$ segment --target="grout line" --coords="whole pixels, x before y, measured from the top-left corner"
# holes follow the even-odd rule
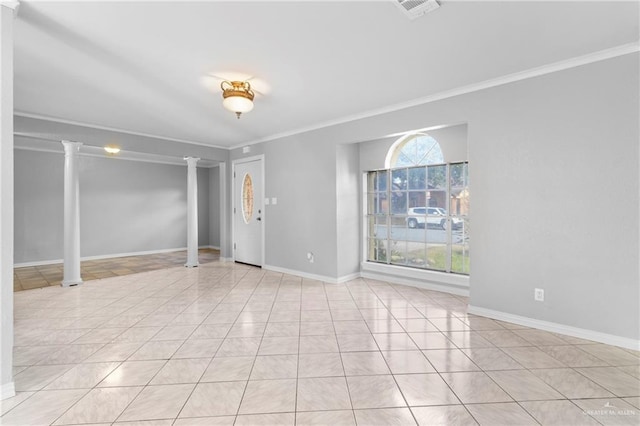
[[[266,333],[266,329],[268,325],[271,314],[281,285],[283,274],[280,277],[275,293],[275,296],[271,304],[271,308],[269,310],[269,315],[266,320],[265,330],[263,332],[259,343],[255,353],[253,356],[253,362],[251,368],[247,377],[246,383],[241,396],[240,401],[236,410],[236,416],[234,420],[234,424],[236,423],[237,419],[240,414],[240,409],[244,400],[246,393],[256,361]],[[261,278],[255,286],[253,291],[245,304],[246,305],[253,296],[260,285],[264,278],[267,274],[263,269],[262,271],[263,273]]]
[[[224,343],[227,337],[233,328],[233,326],[237,321],[240,314],[237,315],[236,319],[227,332],[220,343],[214,354],[205,368],[186,399],[185,400],[182,406],[176,415],[176,417],[172,423],[175,423],[184,409],[184,408],[190,399],[192,397],[193,393],[200,383],[210,365]],[[246,271],[235,284],[234,286],[229,289],[225,295],[221,300],[203,320],[200,324],[203,324],[206,319],[212,314],[214,313],[216,308],[221,305],[225,298],[235,289],[244,277],[249,273],[249,269],[246,269]],[[174,354],[175,355],[186,342],[189,338],[197,330],[198,326],[196,326],[187,339],[185,339],[182,345],[178,348]],[[251,295],[247,300],[243,306],[244,309]],[[221,279],[230,274],[228,273],[221,278]],[[247,386],[245,383],[245,388]],[[196,284],[194,283],[192,286]],[[255,293],[255,287],[254,290]]]
[[[95,361],[98,362],[112,362],[118,365],[103,377],[101,380],[84,394],[62,413],[64,415],[90,392],[103,382],[105,378],[119,368],[145,345],[151,342],[151,339],[164,328],[173,326],[195,326],[185,339],[178,339],[182,342],[169,358],[170,360],[204,322],[221,305],[225,303],[225,299],[236,295],[230,296],[234,289],[249,289],[249,285],[251,285],[253,289],[247,297],[246,293],[243,293],[237,297],[245,298],[243,309],[237,312],[234,322],[229,327],[204,371],[174,419],[174,423],[184,408],[203,376],[234,327],[239,324],[247,324],[246,322],[238,322],[242,313],[256,293],[267,275],[266,273],[261,275],[260,279],[254,284],[243,284],[242,282],[252,269],[226,269],[226,273],[214,276],[213,280],[208,280],[213,275],[187,273],[187,274],[170,273],[168,282],[161,281],[160,284],[146,282],[145,284],[142,278],[156,279],[159,274],[157,272],[151,276],[146,271],[141,279],[139,276],[135,281],[138,281],[141,287],[135,290],[132,294],[122,295],[119,291],[124,285],[117,286],[118,292],[116,293],[118,296],[103,306],[97,306],[96,311],[92,312],[85,308],[64,306],[56,310],[55,316],[52,319],[56,320],[55,325],[69,323],[65,327],[54,329],[54,333],[61,333],[59,337],[64,337],[64,332],[77,329],[67,328],[83,319],[110,318],[92,328],[78,330],[86,330],[85,333],[75,337],[73,342],[79,340],[97,330],[106,328],[121,328],[126,330],[115,336],[109,343],[96,343],[95,345],[103,345],[91,354],[74,364],[74,366],[57,376],[44,387],[57,380],[69,371],[79,365],[92,364],[81,361],[88,359],[109,344],[119,342],[112,342],[129,330],[142,327],[134,327],[144,320],[155,315],[163,315],[155,312],[167,312],[165,315],[174,315],[160,327],[160,330],[143,342],[140,343],[140,346],[124,360],[116,360],[116,361]],[[520,348],[537,348],[548,356],[562,363],[562,367],[580,374],[589,380],[591,380],[577,369],[583,367],[571,367],[540,348],[551,346],[570,347],[582,351],[591,357],[598,359],[600,358],[583,349],[587,344],[583,342],[573,343],[565,342],[551,345],[539,340],[537,345],[529,339],[536,336],[521,336],[520,334],[530,334],[523,330],[530,330],[527,328],[512,330],[513,329],[477,330],[470,326],[469,316],[460,312],[456,302],[450,298],[436,298],[430,296],[433,292],[421,290],[418,292],[402,291],[405,288],[382,283],[381,284],[373,284],[361,279],[355,284],[357,287],[350,286],[348,283],[340,287],[331,286],[346,291],[350,299],[343,299],[339,297],[335,299],[329,299],[327,284],[323,283],[324,298],[327,306],[333,331],[330,335],[323,335],[322,336],[332,336],[336,344],[338,345],[338,335],[336,334],[336,322],[347,322],[363,321],[369,334],[364,334],[374,339],[378,350],[373,352],[382,353],[379,342],[375,338],[377,334],[387,334],[391,338],[394,334],[406,334],[410,341],[415,342],[403,324],[412,319],[397,318],[396,315],[403,313],[399,312],[392,314],[392,309],[401,311],[406,308],[416,309],[429,324],[432,321],[427,317],[429,306],[441,306],[441,309],[454,313],[443,318],[449,318],[455,322],[455,319],[461,321],[469,327],[468,334],[475,333],[483,337],[482,331],[502,331],[502,332],[509,332],[523,339],[528,345],[515,346]],[[265,336],[266,330],[273,312],[288,312],[278,309],[278,303],[288,303],[293,301],[289,300],[293,294],[290,290],[298,289],[298,302],[300,305],[298,310],[300,316],[298,321],[295,321],[298,325],[297,367],[296,368],[296,400],[295,402],[294,416],[297,416],[297,390],[300,370],[300,348],[301,348],[303,300],[306,293],[303,291],[305,287],[303,279],[289,280],[286,279],[288,276],[280,274],[275,293],[272,291],[267,294],[274,295],[259,345],[236,413],[237,418],[242,403],[250,377],[259,354],[259,350]],[[197,312],[184,312],[190,309],[199,299],[206,302],[210,300],[207,296],[214,296],[208,292],[195,298],[189,291],[207,291],[211,289],[225,290],[224,297],[218,292],[215,293],[215,302],[210,302],[212,306],[205,317],[197,318],[198,324],[183,324],[174,322],[183,315],[193,313],[195,316]],[[387,322],[392,321],[399,324],[405,332],[394,333],[387,330],[383,333],[372,333],[372,327],[375,325],[375,321],[379,321],[377,316],[365,318],[362,312],[368,309],[383,309],[386,312]],[[44,312],[48,305],[53,306],[50,299],[38,298],[34,299],[38,304],[32,310],[32,315],[24,317],[24,327],[27,328],[34,321],[49,320],[38,314]],[[353,320],[353,319],[335,320],[334,311],[349,309],[340,303],[349,300],[356,305],[355,308],[360,313],[361,319]],[[477,365],[478,372],[487,375],[493,383],[515,400],[509,393],[504,390],[488,373],[501,371],[527,371],[533,374],[535,371],[553,369],[553,368],[525,368],[523,364],[521,369],[486,370]],[[126,327],[103,327],[106,323],[121,317],[135,316],[141,318]],[[65,346],[55,351],[54,354],[66,349],[67,346],[78,346],[79,344],[56,344],[54,340],[48,345],[39,345],[36,337],[28,338],[27,342],[33,344],[23,345],[23,347],[30,347],[30,346]],[[624,356],[621,361],[612,366],[611,363],[603,360],[605,366],[596,368],[613,368],[632,378],[636,377],[621,369],[624,365],[618,365],[620,363],[624,364]],[[341,354],[344,352],[338,346],[344,376],[323,376],[320,377],[343,377],[347,386],[352,411],[355,420],[355,414]],[[457,350],[469,358],[470,362],[475,365],[477,364],[473,360],[465,351],[473,350],[475,348],[472,344],[470,348],[459,347],[456,345],[449,349],[442,349],[447,351]],[[579,400],[602,399],[602,398],[574,398],[570,399],[560,392],[562,398],[554,398],[555,401],[570,401],[576,407],[580,408],[575,401]],[[412,408],[395,380],[395,376],[389,367],[389,362],[382,356],[391,374],[410,411],[413,414]],[[520,363],[504,350],[511,347],[493,346],[487,348],[499,350],[505,356],[517,363]],[[441,327],[437,333],[442,335],[448,340],[456,330],[448,330]],[[220,284],[220,282],[225,277],[231,275],[240,275],[240,271],[245,273],[235,278],[233,283]],[[369,308],[370,303],[366,303],[366,306],[360,307],[370,297],[375,297],[375,300],[383,305],[375,305],[373,308]],[[411,298],[415,293],[424,295],[424,299],[421,298],[419,303],[411,303]],[[83,298],[81,292],[79,301],[95,300],[104,295],[101,293],[98,296]],[[24,400],[29,401],[33,395],[40,392],[51,392],[55,390],[45,390],[44,388],[33,392],[34,393]],[[473,419],[467,405],[492,404],[489,402],[485,403],[462,404]],[[137,399],[139,392],[116,418],[120,417],[133,401]],[[440,372],[434,368],[434,373],[427,373],[427,374],[438,374],[441,378],[444,373],[455,373],[455,372]],[[521,403],[526,401],[514,401],[523,410],[531,415]],[[114,309],[120,303],[126,302],[124,310]],[[127,315],[127,313],[136,312],[136,308],[144,308],[140,311],[143,314]],[[46,357],[36,362],[36,364],[25,366],[25,370],[46,360]],[[311,292],[308,297],[312,300],[318,298],[318,294]],[[165,385],[141,385],[141,393],[146,387],[165,386]],[[366,293],[358,291],[361,283],[368,290]],[[405,307],[395,307],[393,304],[402,300]],[[431,364],[424,352],[430,349],[419,350],[429,364]],[[551,388],[555,388],[537,376],[537,379]],[[154,378],[168,362],[166,359],[163,366],[155,372]],[[595,351],[598,353],[610,354],[604,350],[608,348],[603,346],[603,351]],[[6,412],[9,413],[24,402],[22,402]],[[333,310],[330,301],[339,308]],[[464,298],[454,297],[455,300],[464,301]],[[98,311],[107,315],[94,315]],[[278,300],[279,295],[284,295],[283,300]],[[81,315],[78,316],[73,315],[75,312],[81,312]],[[149,306],[156,309],[147,312]],[[144,303],[145,301],[151,300],[153,304]],[[549,397],[538,401],[549,401]],[[313,411],[333,411],[333,410],[313,410]],[[202,285],[202,283],[212,284],[211,286]],[[611,357],[615,357],[616,353],[612,352]],[[264,380],[282,380],[278,378]],[[272,324],[278,324],[280,321],[275,321]],[[594,381],[593,382],[604,388],[602,385]],[[273,290],[270,283],[268,289]],[[321,310],[314,306],[313,310]],[[138,343],[138,342],[122,342],[122,343]],[[125,281],[118,281],[119,285]],[[499,322],[496,322],[496,326],[500,326]],[[98,287],[85,287],[94,289]],[[130,302],[137,301],[136,303],[130,304]],[[227,303],[235,303],[229,300]],[[137,387],[137,386],[125,386],[125,387]],[[172,312],[175,309],[180,311]],[[292,321],[283,321],[283,322],[292,322]],[[203,359],[210,357],[198,358]],[[195,359],[195,358],[187,358],[187,359]],[[455,396],[455,392],[451,389]],[[45,338],[46,336],[38,337]],[[63,316],[63,315],[70,315],[70,316]],[[486,349],[481,347],[479,349]],[[141,361],[148,361],[148,360],[141,360]],[[491,340],[487,339],[491,343]]]

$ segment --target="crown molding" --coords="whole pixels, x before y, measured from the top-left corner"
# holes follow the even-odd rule
[[[15,110],[14,112],[14,116],[43,120],[58,123],[80,126],[100,130],[116,132],[135,136],[139,136],[174,142],[201,146],[220,149],[228,150],[229,147],[214,145],[188,140],[167,137],[151,134],[141,132],[137,132],[123,129],[99,125],[54,117]]]
[[[114,160],[119,160],[178,166],[188,166],[182,157],[167,157],[166,159],[160,158],[162,156],[146,153],[134,153],[138,156],[131,156],[132,152],[122,151],[120,155],[108,156],[100,152],[101,148],[89,145],[83,145],[86,149],[79,152],[79,156],[84,157],[90,157]],[[64,151],[53,147],[27,146],[14,144],[14,149],[24,151],[40,152],[64,155]],[[197,167],[203,169],[209,169],[220,165],[216,163],[213,160],[208,160],[204,159]],[[19,134],[14,135],[18,137],[30,137]],[[95,152],[88,152],[87,149]]]
[[[20,4],[20,2],[16,0],[12,1],[6,0],[2,0],[4,1],[0,1],[0,6],[3,6],[12,9],[16,15],[17,15]]]
[[[424,97],[353,115],[300,128],[290,131],[280,133],[235,145],[227,149],[233,150],[246,146],[253,145],[295,135],[372,117],[438,101],[495,87],[585,65],[633,53],[640,52],[640,42],[633,42],[611,48],[568,59],[495,78],[445,91]]]
[[[541,66],[449,90],[444,91],[431,95],[373,110],[288,131],[241,143],[228,147],[181,139],[167,137],[81,122],[14,110],[14,116],[43,120],[132,135],[152,138],[174,142],[227,150],[233,150],[274,140],[351,122],[397,111],[491,88],[581,66],[630,54],[640,52],[640,42],[636,41],[611,48]]]
[[[179,166],[184,167],[188,166],[186,162],[170,161],[171,160],[164,161],[155,159],[141,158],[134,158],[122,156],[118,156],[108,157],[104,155],[94,153],[80,152],[79,157],[90,157],[114,160],[130,161],[157,164]],[[59,150],[37,147],[14,146],[15,150],[50,153],[64,155],[64,152]],[[203,164],[197,168],[208,169],[218,166],[218,164]]]

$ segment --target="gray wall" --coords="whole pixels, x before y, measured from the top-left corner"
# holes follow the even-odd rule
[[[465,123],[435,130],[425,131],[437,140],[442,150],[444,158],[446,162],[455,162],[468,161],[468,127]],[[359,144],[360,151],[359,152],[360,170],[363,172],[385,168],[385,159],[389,150],[392,146],[400,137],[398,136],[393,136],[371,141],[363,142]]]
[[[265,206],[265,263],[269,265],[314,274],[335,277],[337,272],[336,248],[336,145],[326,140],[319,143],[307,143],[304,137],[296,136],[254,146],[251,152],[244,156],[239,148],[231,152],[231,160],[261,154],[265,154],[265,197],[277,197],[278,204]],[[307,259],[307,252],[314,252],[315,262],[310,264]]]
[[[14,153],[14,185],[15,189],[14,210],[15,217],[14,230],[14,262],[18,263],[58,259],[63,259],[63,216],[64,194],[63,177],[64,155],[51,153],[28,151],[16,149]]]
[[[361,182],[359,168],[359,149],[358,144],[336,145],[336,215],[337,239],[336,243],[337,263],[337,278],[344,277],[360,271],[361,243],[361,197]]]
[[[494,89],[490,100],[479,94],[472,105],[479,111],[469,120],[472,241],[471,246],[471,303],[476,306],[636,339],[640,338],[640,292],[638,229],[639,155],[639,68],[638,55],[634,54]],[[545,288],[546,301],[542,303],[533,301],[534,287]],[[603,216],[611,219],[603,223]]]
[[[639,203],[639,151],[639,55],[635,53],[517,82],[265,143],[255,147],[253,152],[265,152],[267,196],[278,196],[282,204],[270,207],[267,229],[267,264],[337,277],[336,247],[337,243],[335,144],[381,139],[385,135],[431,126],[467,123],[471,189],[471,305],[634,339],[640,338]],[[308,246],[321,244],[313,272],[303,258]],[[533,301],[534,286],[546,289],[546,302]],[[232,151],[232,159],[242,156],[239,150]],[[325,261],[323,255],[333,256],[333,260]]]
[[[80,198],[81,256],[93,256],[186,247],[186,210],[187,168],[183,166],[95,157],[80,155]],[[64,157],[60,154],[16,149],[15,154],[15,263],[55,260],[63,258],[63,173]],[[198,168],[198,189],[199,245],[209,245],[209,169]]]

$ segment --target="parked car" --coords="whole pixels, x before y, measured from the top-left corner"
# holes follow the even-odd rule
[[[416,207],[408,209],[408,214],[411,216],[407,218],[407,226],[410,228],[415,228],[434,227],[442,229],[446,229],[447,223],[447,213],[445,209],[436,207]],[[457,217],[451,217],[452,229],[457,229],[461,228],[463,224],[463,220]]]

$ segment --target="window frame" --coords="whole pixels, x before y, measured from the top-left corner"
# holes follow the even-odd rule
[[[468,277],[470,272],[468,266],[470,261],[469,254],[462,254],[462,270],[454,271],[452,263],[453,257],[453,217],[463,221],[461,233],[461,243],[463,250],[468,250],[469,238],[468,233],[469,213],[467,204],[467,211],[462,214],[458,211],[452,214],[452,193],[451,170],[452,166],[463,164],[465,172],[462,186],[468,195],[469,191],[468,170],[469,161],[458,161],[458,162],[431,164],[378,169],[364,172],[363,177],[363,186],[364,214],[362,263],[367,264],[374,264],[456,275]],[[424,244],[424,266],[409,265],[407,250],[404,251],[404,262],[393,262],[391,248],[394,242],[401,242],[406,246],[411,241],[407,235],[409,231],[409,194],[411,190],[408,183],[400,190],[406,193],[405,213],[393,213],[391,203],[393,188],[392,176],[394,171],[405,169],[408,177],[410,169],[425,168],[425,188],[416,190],[429,192],[428,175],[429,167],[445,166],[445,181],[446,219],[445,264],[444,269],[429,268],[427,262],[429,250],[428,227],[429,208],[437,208],[442,209],[442,207],[425,205],[426,212],[425,216],[423,240],[418,242]],[[392,238],[392,222],[393,218],[403,218],[406,224],[404,240]],[[384,217],[386,225],[386,238],[378,238],[370,232],[371,222],[376,226],[379,219]],[[376,173],[376,178],[381,172],[386,174],[386,188],[382,191],[378,191],[375,185],[371,188],[371,174]],[[371,198],[378,199],[380,194],[386,194],[387,208],[371,211]],[[378,241],[385,241],[385,259],[380,261],[377,252],[377,248]],[[377,253],[372,257],[372,250]]]

